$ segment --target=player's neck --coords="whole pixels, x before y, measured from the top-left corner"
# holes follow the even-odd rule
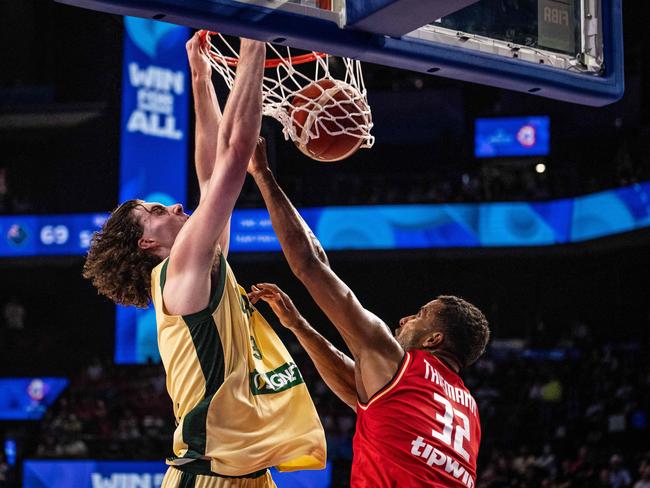
[[[427,351],[433,355],[446,365],[449,369],[453,371],[454,373],[459,374],[460,370],[460,363],[452,356],[448,354],[443,351]]]

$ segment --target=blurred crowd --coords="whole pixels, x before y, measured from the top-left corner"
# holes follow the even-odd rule
[[[581,487],[650,488],[650,370],[647,344],[633,342],[596,344],[584,331],[579,340],[566,341],[552,348],[536,349],[522,340],[495,340],[487,354],[464,374],[464,380],[476,398],[481,416],[483,430],[477,487],[558,488]],[[118,366],[96,358],[74,378],[68,390],[50,410],[41,424],[38,440],[27,452],[27,457],[52,458],[159,459],[169,455],[174,422],[170,402],[165,390],[164,371],[160,365]],[[289,340],[288,345],[308,384],[327,434],[329,458],[334,464],[334,486],[346,486],[350,466],[355,420],[354,412],[329,391],[298,344]]]
[[[425,169],[419,168],[406,172],[397,166],[394,171],[371,172],[364,170],[360,171],[354,165],[338,166],[336,171],[324,176],[317,172],[302,171],[296,174],[279,170],[278,179],[296,206],[403,204],[411,204],[510,201],[539,201],[577,196],[619,187],[650,180],[650,148],[632,150],[628,144],[622,144],[613,161],[607,161],[606,170],[600,171],[595,166],[581,170],[576,165],[560,164],[551,160],[543,162],[545,171],[541,172],[540,160],[535,159],[490,161],[479,164],[465,163],[442,164],[428,155],[413,156],[421,165],[431,158]],[[30,194],[27,185],[17,191],[15,182],[28,178],[19,167],[3,167],[0,162],[0,215],[36,213],[44,213],[46,202]],[[238,202],[239,207],[264,207],[257,187],[250,181],[245,185]],[[95,211],[106,211],[110,208],[99,208]],[[76,209],[70,208],[68,212],[73,213]],[[69,187],[61,190],[69,192]]]
[[[511,487],[529,488],[536,487],[558,488],[573,487],[642,487],[650,481],[650,449],[648,423],[650,408],[650,372],[647,355],[647,346],[636,343],[623,343],[539,350],[495,347],[469,371],[465,378],[478,403],[484,431],[478,486],[484,488]]]
[[[42,423],[41,434],[33,452],[35,456],[41,458],[155,459],[160,459],[168,450],[174,427],[171,405],[166,393],[164,373],[160,365],[147,365],[127,367],[120,367],[96,359],[73,380],[68,390],[48,412]]]

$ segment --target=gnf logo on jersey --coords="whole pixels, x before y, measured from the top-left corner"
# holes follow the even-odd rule
[[[251,390],[254,395],[269,394],[281,392],[303,383],[304,381],[296,364],[292,362],[284,364],[275,370],[263,373],[256,370],[250,373],[250,386]]]

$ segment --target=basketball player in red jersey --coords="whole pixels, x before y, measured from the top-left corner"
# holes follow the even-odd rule
[[[476,466],[481,434],[479,414],[476,403],[458,375],[459,371],[473,362],[483,353],[489,338],[488,324],[484,316],[475,306],[455,296],[441,296],[426,304],[415,314],[402,319],[394,335],[383,321],[363,307],[349,288],[332,270],[320,244],[276,182],[267,164],[264,143],[261,139],[248,169],[259,187],[270,214],[273,226],[290,267],[337,329],[354,357],[354,362],[338,351],[304,321],[297,312],[278,313],[293,308],[290,299],[273,285],[257,285],[250,294],[251,300],[266,299],[286,325],[293,330],[314,361],[325,381],[340,398],[357,411],[351,483],[352,488],[409,487],[474,487],[476,482]]]

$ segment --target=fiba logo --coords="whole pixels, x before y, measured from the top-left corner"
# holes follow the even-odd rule
[[[518,142],[523,146],[528,148],[534,146],[536,142],[537,136],[535,127],[531,125],[527,124],[520,128],[516,136]]]
[[[28,395],[32,401],[36,402],[40,402],[45,397],[46,393],[46,386],[44,382],[40,379],[34,379],[28,386],[27,391]]]

